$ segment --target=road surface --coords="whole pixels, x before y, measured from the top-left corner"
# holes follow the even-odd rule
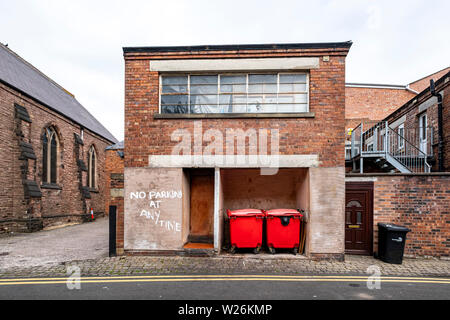
[[[15,279],[0,279],[0,299],[75,299],[90,300],[107,299],[170,300],[320,300],[345,300],[354,299],[358,300],[427,299],[434,300],[441,299],[450,300],[450,278],[392,277],[388,276],[370,280],[380,280],[378,290],[376,286],[377,282],[369,282],[375,289],[369,290],[367,276],[337,275],[304,276],[258,275],[210,275],[206,276],[198,275],[159,276],[113,277],[91,277],[78,279],[75,274],[68,286],[67,278]]]

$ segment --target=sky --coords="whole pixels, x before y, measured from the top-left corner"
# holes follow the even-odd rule
[[[354,44],[347,59],[346,81],[405,85],[431,73],[450,66],[450,21],[448,17],[450,10],[450,1],[446,0],[307,0],[227,0],[223,1],[213,0],[129,0],[125,1],[113,0],[0,0],[0,41],[32,64],[73,94],[117,139],[122,140],[124,136],[124,66],[122,47],[135,46],[155,46],[272,43],[336,42],[352,40]]]

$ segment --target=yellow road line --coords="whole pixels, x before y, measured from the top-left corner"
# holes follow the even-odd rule
[[[128,280],[137,279],[173,279],[196,278],[267,278],[300,279],[325,279],[329,278],[338,279],[363,279],[367,280],[372,275],[362,276],[341,276],[337,275],[323,276],[306,275],[304,276],[266,275],[155,275],[153,276],[108,276],[96,277],[82,276],[81,279],[88,280],[109,280],[124,279]],[[450,281],[450,278],[415,277],[387,276],[381,276],[380,279],[420,280],[424,280],[429,281],[433,280],[440,281]],[[69,277],[60,277],[58,278],[29,278],[7,279],[0,279],[0,283],[3,282],[28,281],[66,281]]]
[[[80,279],[80,284],[89,284],[126,283],[140,283],[163,282],[210,282],[237,281],[241,282],[250,281],[266,281],[289,282],[367,282],[367,278],[287,278],[270,278],[264,277],[240,278],[217,277],[213,278],[165,278],[143,279],[132,279],[98,280],[92,280]],[[59,281],[13,281],[0,283],[0,286],[29,285],[67,284],[67,279]],[[385,279],[381,278],[379,282],[392,283],[416,283],[439,284],[450,284],[450,280],[443,280],[439,281],[429,280],[415,280],[393,279]]]

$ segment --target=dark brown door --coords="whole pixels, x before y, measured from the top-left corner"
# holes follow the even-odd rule
[[[346,252],[350,254],[372,255],[373,241],[373,183],[346,183],[346,197],[345,220],[345,232]]]
[[[191,173],[191,185],[190,230],[190,236],[189,238],[190,242],[213,242],[214,234],[214,171],[208,170],[193,170]]]

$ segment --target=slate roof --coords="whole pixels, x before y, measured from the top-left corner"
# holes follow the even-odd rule
[[[119,142],[114,145],[112,145],[106,148],[106,150],[123,150],[124,148],[124,141],[120,141],[122,142]]]
[[[33,66],[4,45],[0,43],[0,81],[13,88],[36,100],[40,103],[59,113],[73,121],[99,135],[113,143],[117,142],[116,138],[93,116],[68,92]]]

